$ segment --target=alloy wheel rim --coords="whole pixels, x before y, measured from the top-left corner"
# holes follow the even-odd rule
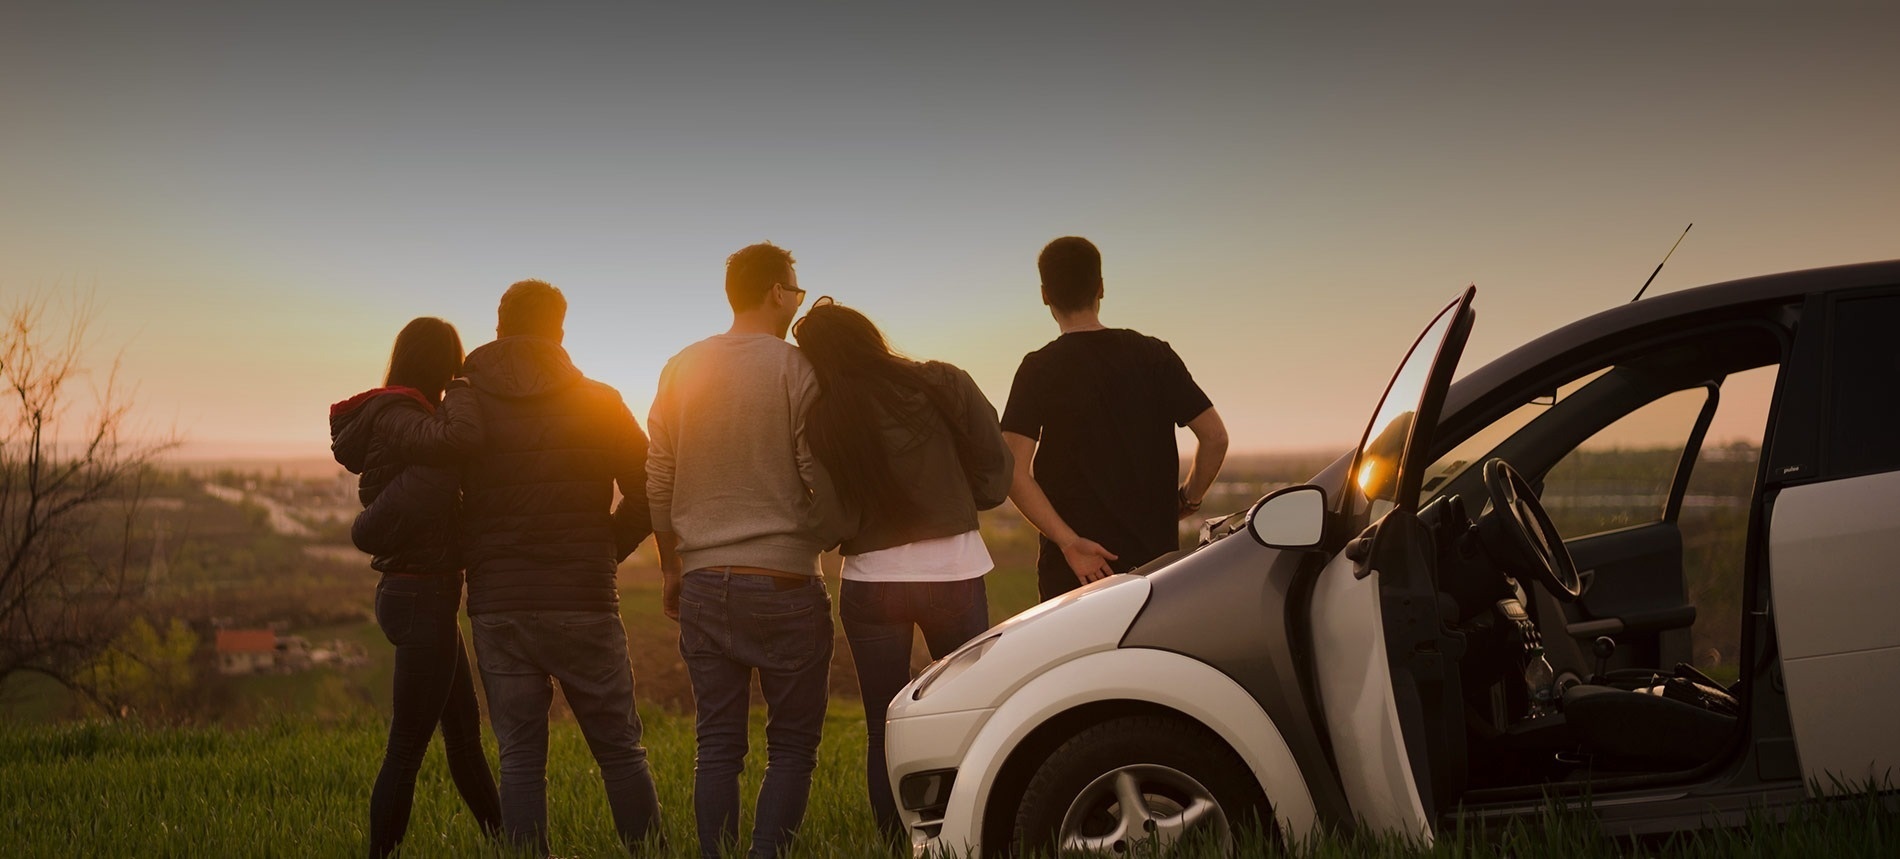
[[[1209,789],[1196,779],[1174,768],[1153,764],[1138,764],[1120,767],[1098,776],[1079,792],[1065,814],[1058,834],[1057,849],[1063,853],[1075,852],[1114,856],[1135,854],[1154,855],[1189,837],[1204,837],[1225,852],[1232,848],[1232,834],[1226,814]]]

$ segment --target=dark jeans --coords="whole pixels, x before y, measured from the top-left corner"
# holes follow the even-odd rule
[[[887,838],[900,838],[903,833],[887,771],[884,743],[886,713],[891,701],[911,679],[911,654],[915,628],[921,630],[932,659],[940,659],[989,628],[985,582],[981,576],[959,581],[909,582],[872,582],[845,580],[841,592],[841,618],[857,671],[866,721],[867,744],[866,775],[871,805],[878,824]]]
[[[371,856],[381,857],[391,853],[404,838],[410,817],[415,783],[429,742],[440,724],[450,776],[477,823],[492,834],[501,828],[501,811],[496,786],[481,744],[480,717],[466,653],[457,622],[463,580],[459,573],[429,578],[385,577],[376,589],[375,612],[377,622],[396,649],[393,689],[393,714],[385,756],[371,795],[370,822]]]
[[[769,711],[766,730],[768,763],[757,804],[750,856],[775,857],[787,851],[806,809],[827,702],[827,677],[833,645],[829,597],[820,579],[798,582],[763,576],[697,569],[683,575],[680,598],[681,651],[691,678],[697,712],[694,799],[701,855],[714,858],[738,842],[739,782],[748,750],[748,709],[752,674],[755,670]]]
[[[641,738],[642,726],[635,712],[633,678],[628,658],[626,632],[618,613],[602,611],[515,611],[484,613],[473,617],[477,657],[482,673],[491,719],[500,744],[502,819],[510,843],[547,855],[546,773],[549,711],[554,693],[550,679],[557,680],[598,765],[617,833],[630,850],[637,848],[650,832],[658,836],[659,804]]]

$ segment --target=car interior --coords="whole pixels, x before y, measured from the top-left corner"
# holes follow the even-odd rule
[[[1557,374],[1567,382],[1521,391],[1514,409],[1477,427],[1449,427],[1454,438],[1436,440],[1443,453],[1424,473],[1418,520],[1431,532],[1442,650],[1456,655],[1443,695],[1422,702],[1437,797],[1446,802],[1469,790],[1693,770],[1724,757],[1742,739],[1746,673],[1719,661],[1740,659],[1738,644],[1692,653],[1699,615],[1705,626],[1739,630],[1745,546],[1753,544],[1750,506],[1759,472],[1758,452],[1707,438],[1727,380],[1754,369],[1772,374],[1785,349],[1778,328],[1739,324],[1651,343]],[[1551,666],[1559,696],[1552,714],[1533,717],[1525,671],[1538,647]],[[1690,495],[1698,461],[1731,486],[1727,496]],[[1735,595],[1696,605],[1684,558],[1695,561],[1695,582],[1704,594],[1726,593],[1703,580],[1714,578]],[[1684,507],[1715,507],[1713,499],[1729,505],[1699,519],[1685,544]],[[1679,441],[1625,448],[1616,445],[1618,432]],[[1704,544],[1725,539],[1735,551],[1711,554]],[[1710,535],[1706,521],[1720,521],[1723,533]],[[1754,407],[1766,424],[1765,394]]]

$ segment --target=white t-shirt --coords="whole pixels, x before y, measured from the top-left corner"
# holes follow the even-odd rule
[[[930,539],[845,557],[842,569],[842,578],[848,580],[879,582],[937,581],[958,581],[981,576],[993,568],[993,561],[978,530],[972,530],[955,536]]]

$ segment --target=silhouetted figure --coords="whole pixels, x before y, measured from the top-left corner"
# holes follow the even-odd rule
[[[455,328],[443,320],[427,317],[412,320],[397,336],[384,385],[330,407],[332,450],[337,461],[361,477],[358,492],[365,509],[353,524],[352,537],[358,548],[372,555],[371,567],[383,574],[375,593],[375,618],[395,650],[393,710],[385,756],[370,798],[370,855],[381,858],[395,850],[407,832],[416,780],[428,743],[440,724],[450,775],[477,823],[492,835],[500,832],[502,816],[496,786],[483,751],[479,715],[468,659],[457,621],[463,587],[459,478],[451,466],[480,440],[468,391],[451,392],[444,404],[444,388],[462,365],[463,349]]]
[[[551,680],[557,680],[599,766],[617,833],[631,849],[658,832],[659,807],[635,710],[633,681],[615,581],[616,566],[650,533],[644,490],[647,441],[617,390],[584,377],[562,347],[566,302],[559,290],[539,280],[512,284],[500,301],[496,340],[470,353],[464,369],[478,405],[484,443],[466,464],[464,489],[470,612],[490,716],[499,741],[503,820],[513,844],[547,854],[546,766]],[[616,483],[625,499],[609,515]]]
[[[1168,343],[1131,330],[1107,328],[1098,318],[1104,291],[1099,250],[1084,238],[1064,236],[1049,243],[1038,257],[1043,299],[1062,332],[1057,339],[1025,357],[1016,374],[1001,423],[1016,465],[1010,498],[1041,534],[1038,573],[1040,594],[1045,600],[1112,573],[1128,571],[1178,548],[1177,522],[1197,511],[1224,458],[1228,435],[1217,412]],[[1177,483],[1179,464],[1174,427],[1189,428],[1197,438],[1197,453],[1184,483]]]
[[[792,330],[817,375],[820,393],[806,416],[807,438],[836,484],[846,515],[847,537],[842,544],[841,618],[857,671],[867,731],[866,775],[870,801],[881,832],[892,841],[903,837],[886,766],[884,732],[888,704],[910,680],[911,652],[916,630],[921,630],[933,660],[943,657],[989,628],[984,576],[994,565],[978,528],[977,512],[1005,501],[1012,478],[1011,458],[999,428],[996,411],[966,371],[942,362],[919,363],[892,352],[878,329],[863,314],[820,298]]]
[[[691,679],[697,712],[694,799],[701,855],[713,857],[738,840],[739,780],[748,746],[747,715],[751,678],[756,673],[767,704],[768,766],[757,804],[751,856],[773,857],[787,849],[804,815],[827,702],[827,675],[833,647],[830,602],[818,570],[818,554],[834,544],[835,495],[805,440],[804,417],[818,389],[804,355],[782,339],[803,298],[789,253],[766,242],[741,249],[727,260],[726,291],[734,320],[728,332],[694,343],[669,360],[661,376],[648,424],[653,434],[647,488],[662,563],[665,611],[681,623],[680,648]]]

